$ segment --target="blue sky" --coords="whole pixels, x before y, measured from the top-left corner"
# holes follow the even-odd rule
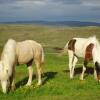
[[[57,21],[67,20],[68,21],[85,21],[100,22],[100,0],[0,0],[0,22],[17,21],[23,21],[40,20]]]

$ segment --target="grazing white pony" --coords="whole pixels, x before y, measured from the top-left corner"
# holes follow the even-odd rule
[[[0,79],[2,87],[3,92],[6,93],[8,88],[8,85],[13,88],[15,86],[14,81],[15,68],[16,64],[27,64],[29,72],[29,78],[27,84],[27,86],[31,85],[32,81],[32,76],[33,74],[32,63],[34,59],[36,65],[38,78],[38,82],[37,85],[41,85],[42,83],[41,77],[42,71],[42,65],[44,62],[44,52],[42,46],[38,43],[32,40],[28,40],[21,42],[16,42],[15,40],[9,39],[7,43],[5,45],[1,56],[0,67]],[[10,81],[10,86],[9,83],[9,79]]]
[[[0,68],[0,80],[3,92],[6,93],[8,88],[9,81],[10,79],[10,86],[14,87],[12,86],[14,86],[14,82],[13,78],[14,78],[15,69],[16,55],[16,41],[15,41],[11,39],[9,39],[5,45],[3,51],[1,55]]]
[[[80,79],[83,80],[84,76],[84,74],[86,70],[87,65],[90,60],[93,60],[94,66],[95,64],[94,71],[94,76],[96,80],[100,81],[100,45],[98,41],[94,35],[93,37],[85,38],[73,38],[69,41],[68,42],[65,46],[64,49],[64,53],[67,49],[69,57],[69,62],[70,78],[72,79],[74,75],[74,69],[79,57],[85,58],[84,59],[84,61],[82,73]]]

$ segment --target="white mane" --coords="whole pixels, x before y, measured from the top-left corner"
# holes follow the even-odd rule
[[[10,39],[9,39],[5,45],[3,51],[1,55],[1,61],[2,67],[0,69],[2,69],[2,73],[6,73],[7,70],[8,72],[8,77],[12,74],[13,64],[15,63],[16,57],[16,42],[14,40]],[[3,77],[6,77],[6,75],[3,75]],[[1,76],[2,78],[2,75]]]

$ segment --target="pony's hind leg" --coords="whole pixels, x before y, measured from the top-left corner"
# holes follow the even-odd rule
[[[72,71],[72,79],[74,75],[74,71],[76,63],[77,63],[78,59],[75,55],[73,59]]]
[[[94,70],[94,79],[97,80],[97,73],[95,67]]]
[[[30,86],[32,82],[33,69],[31,64],[30,66],[28,66],[29,77],[27,82],[26,86]]]
[[[38,82],[37,85],[38,86],[42,84],[41,73],[42,75],[42,68],[40,60],[36,59],[34,60],[36,65],[37,71]]]
[[[84,74],[86,70],[87,64],[88,63],[85,59],[83,66],[82,72],[81,75],[80,80],[83,80],[84,78]]]
[[[72,66],[73,61],[73,57],[74,57],[73,51],[69,50],[68,49],[69,61],[69,67],[70,75],[70,79],[74,78],[73,77],[72,72],[72,68],[73,64]]]
[[[33,73],[32,62],[34,60],[31,60],[28,64],[27,62],[29,76],[26,86],[30,86],[32,82],[32,77]]]

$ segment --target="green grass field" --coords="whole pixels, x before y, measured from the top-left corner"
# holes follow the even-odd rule
[[[70,38],[77,36],[78,37],[86,37],[94,35],[95,34],[100,40],[100,27],[77,27],[73,28],[69,27],[56,27],[48,26],[28,25],[0,25],[0,50],[1,52],[4,45],[8,38],[13,38],[17,40],[18,41],[28,39],[32,39],[37,41],[41,43],[43,46],[45,50],[45,59],[44,72],[44,76],[42,77],[43,81],[43,85],[39,87],[35,87],[37,81],[36,74],[36,68],[34,64],[33,65],[34,73],[33,77],[32,86],[29,87],[25,87],[28,77],[28,73],[27,68],[25,65],[21,65],[16,67],[16,78],[15,76],[16,89],[15,91],[11,91],[7,94],[3,94],[1,88],[0,89],[0,100],[19,100],[17,99],[24,100],[92,100],[90,99],[96,100],[100,100],[100,83],[99,83],[94,80],[93,73],[93,65],[91,62],[89,65],[88,71],[86,72],[84,81],[80,81],[79,79],[81,71],[82,65],[82,59],[80,59],[76,67],[75,72],[75,76],[73,80],[70,80],[69,78],[68,63],[68,56],[66,55],[59,56],[60,53],[54,48],[62,48]]]

